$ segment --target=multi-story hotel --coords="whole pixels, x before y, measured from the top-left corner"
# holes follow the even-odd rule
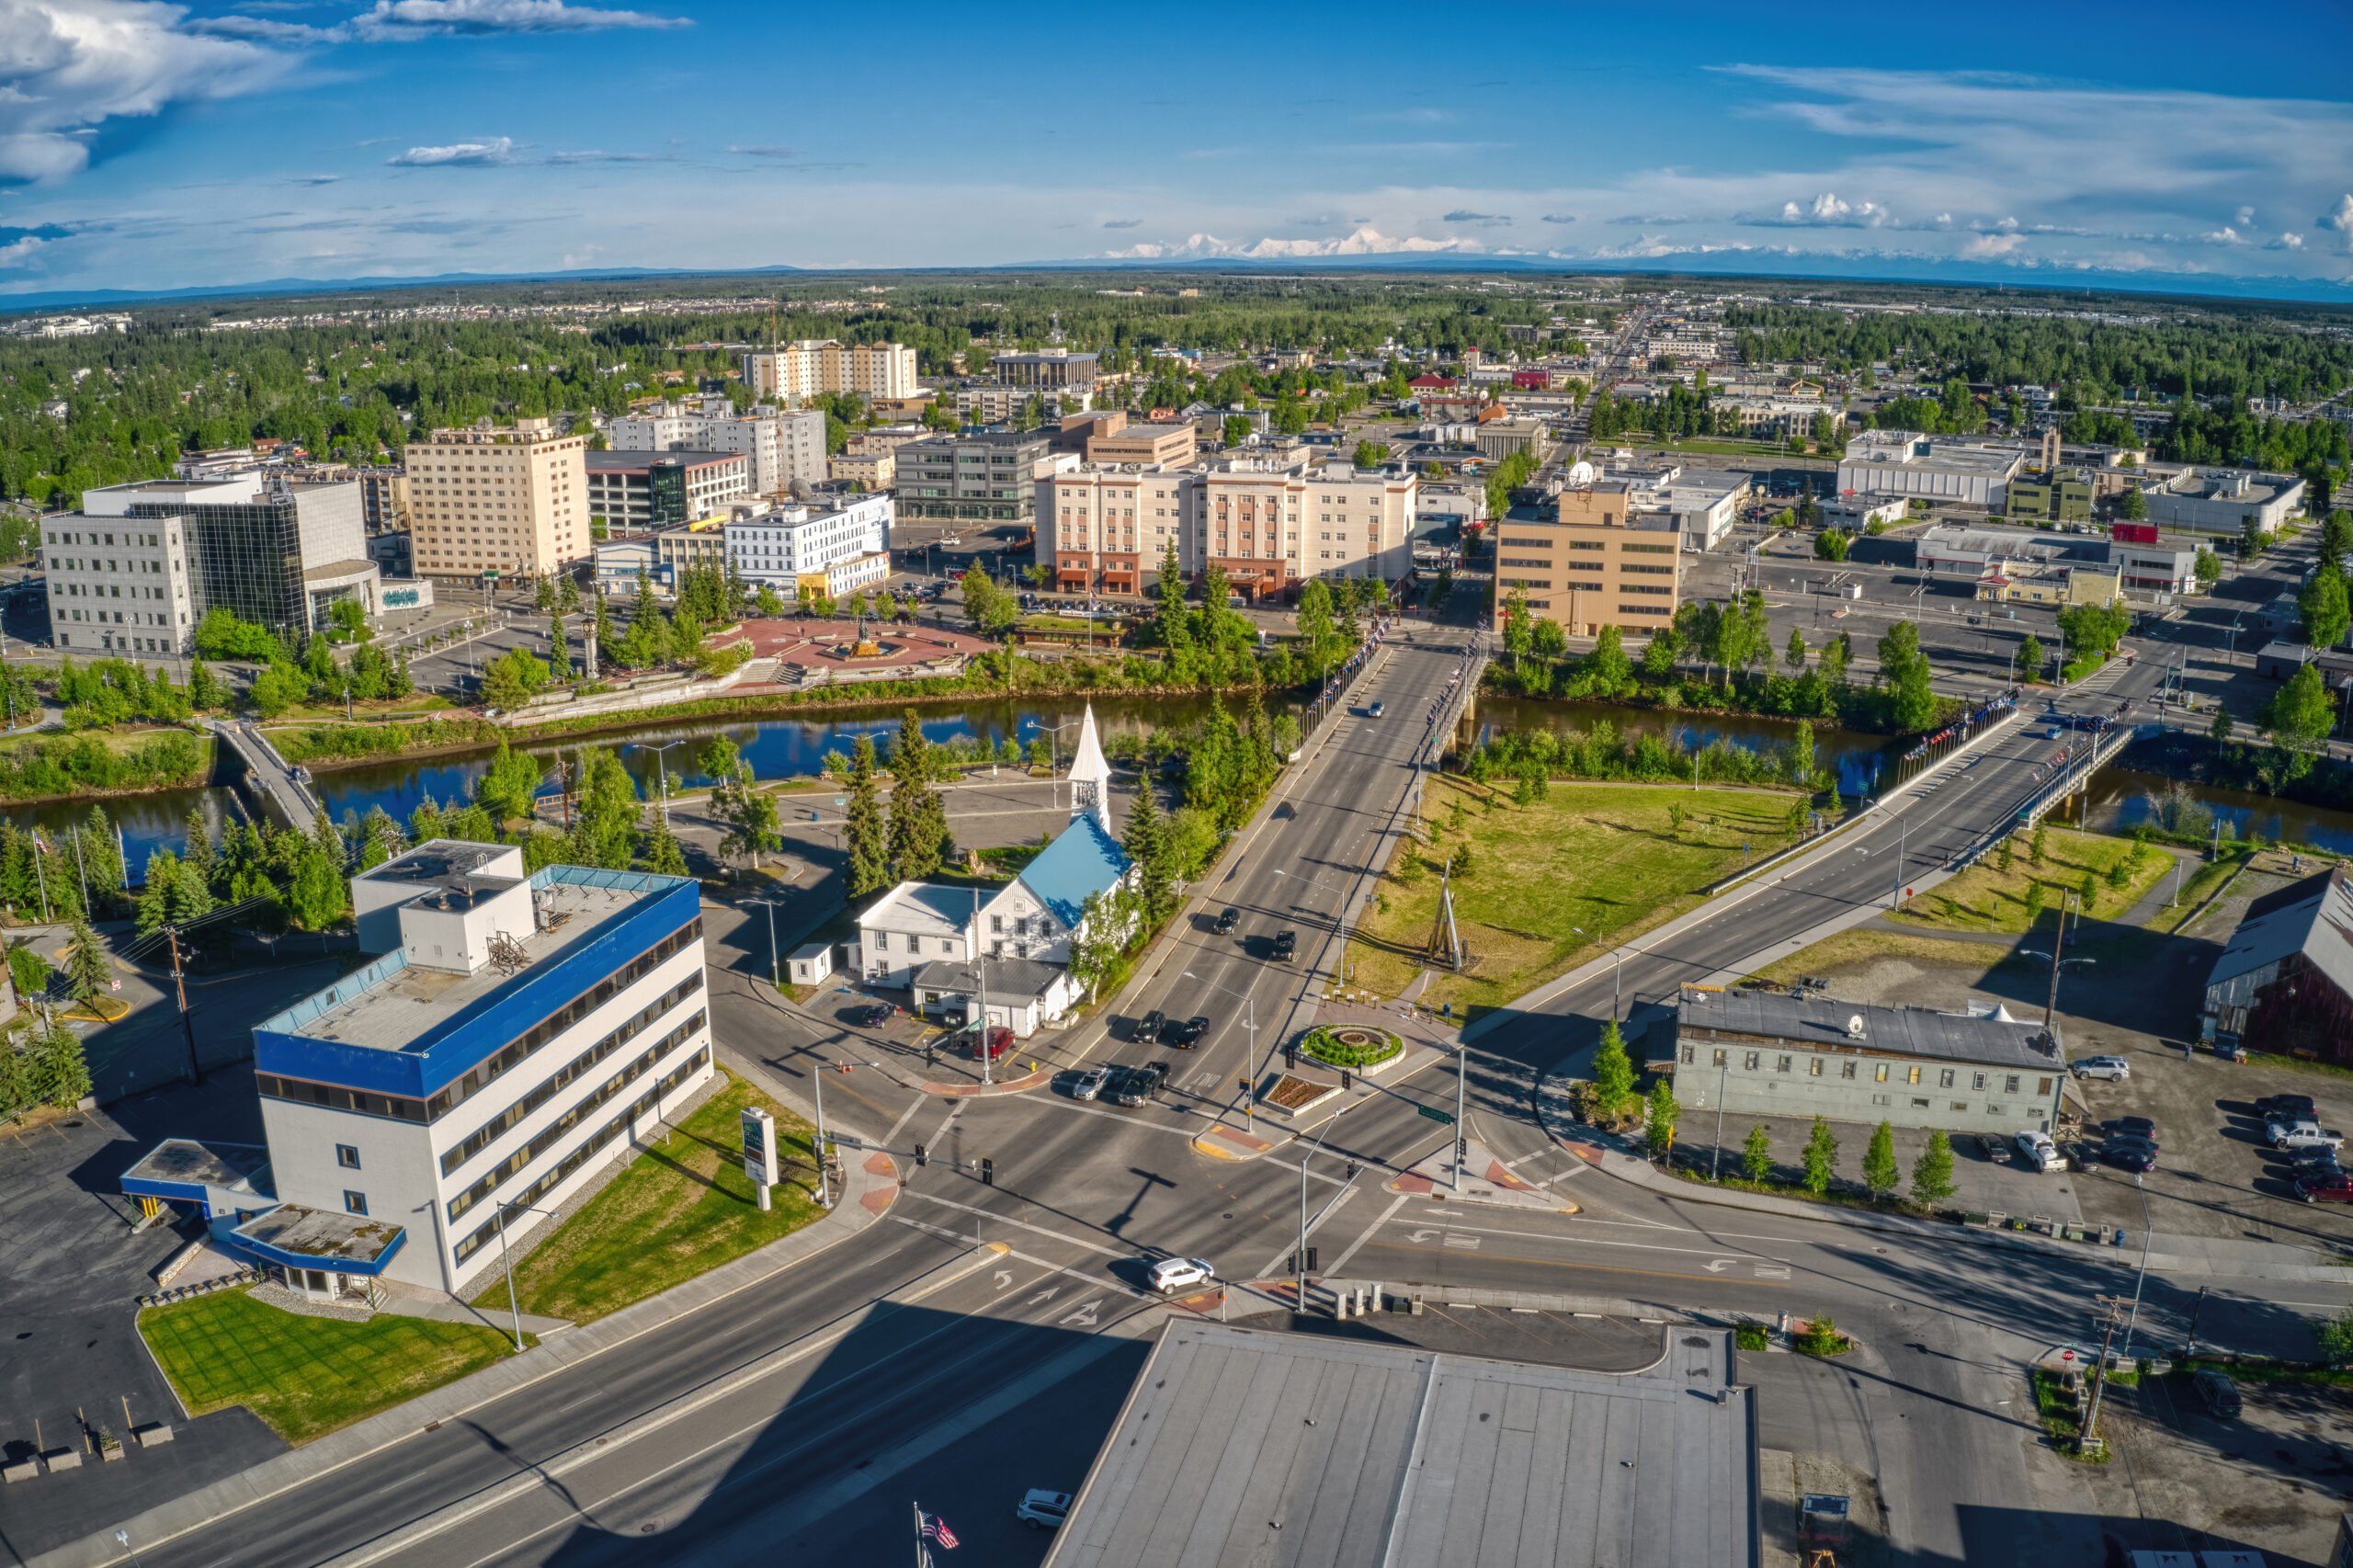
[[[1410,572],[1416,479],[1405,471],[1356,469],[1347,460],[1243,456],[1188,468],[1136,463],[1082,463],[1038,480],[1040,559],[1051,558],[1062,591],[1138,594],[1173,540],[1187,576],[1197,577],[1214,561],[1236,590],[1256,599],[1283,597],[1310,577],[1375,577],[1394,583]]]
[[[545,418],[519,418],[512,427],[494,426],[486,417],[464,428],[433,430],[428,440],[409,443],[405,450],[415,570],[426,576],[543,574],[591,555],[585,435],[558,435]]]
[[[799,340],[777,348],[747,351],[744,357],[744,378],[756,397],[775,396],[796,405],[820,393],[856,392],[872,399],[907,399],[920,390],[915,349],[897,343],[846,345],[836,340]]]
[[[1529,608],[1539,619],[1555,620],[1571,636],[1596,636],[1604,623],[1644,634],[1671,624],[1678,603],[1679,537],[1673,514],[1632,512],[1633,488],[1626,481],[1598,481],[1560,493],[1556,506],[1516,507],[1495,526],[1498,605],[1515,590],[1526,593]]]
[[[761,508],[758,503],[738,509],[722,529],[726,559],[732,572],[749,584],[773,585],[790,597],[804,590],[839,597],[838,583],[854,588],[886,579],[893,500],[886,494],[835,497],[839,506],[787,506]]]
[[[363,1293],[377,1276],[467,1296],[499,1266],[499,1213],[510,1250],[520,1250],[602,1167],[637,1149],[712,1073],[698,886],[687,878],[557,865],[526,875],[520,848],[435,839],[358,876],[351,883],[361,950],[378,959],[256,1028],[255,1065],[277,1206],[234,1228],[230,1239],[289,1271],[288,1284],[315,1294]]]
[[[737,452],[746,457],[751,494],[779,494],[796,479],[814,484],[826,479],[825,414],[821,410],[782,410],[764,406],[738,415],[725,398],[707,397],[678,403],[663,403],[611,420],[607,434],[612,449],[644,451]]]

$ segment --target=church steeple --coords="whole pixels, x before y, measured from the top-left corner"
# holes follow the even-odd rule
[[[1072,788],[1072,815],[1074,819],[1090,812],[1107,833],[1112,832],[1108,807],[1110,767],[1100,744],[1090,702],[1086,708],[1069,776]]]

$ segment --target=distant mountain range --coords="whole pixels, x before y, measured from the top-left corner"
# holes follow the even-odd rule
[[[466,287],[735,278],[907,276],[1024,272],[1161,273],[1281,275],[1378,272],[1686,276],[1723,282],[1745,278],[1785,286],[1811,282],[2004,289],[2025,294],[2184,297],[2221,301],[2262,300],[2334,305],[2353,302],[2353,282],[2278,278],[2222,280],[2210,275],[2022,273],[2016,269],[1962,264],[1931,278],[1872,272],[1860,258],[1847,265],[1824,257],[1816,270],[1802,273],[1761,273],[1737,256],[1664,258],[1648,262],[1575,262],[1539,256],[1469,255],[1449,252],[1270,258],[1196,256],[1123,260],[1074,258],[988,267],[879,268],[854,271],[781,266],[723,269],[619,267],[507,273],[451,273],[428,276],[291,278],[166,290],[65,290],[0,296],[0,315],[108,308],[199,300],[229,301]]]

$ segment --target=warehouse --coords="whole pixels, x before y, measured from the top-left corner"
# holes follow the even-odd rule
[[[2064,1080],[2064,1058],[2056,1027],[2016,1020],[1998,1006],[1982,1013],[1950,1014],[1920,1007],[1893,1007],[1760,991],[1688,985],[1680,993],[1667,1061],[1652,1058],[1653,1068],[1672,1067],[1678,1100],[1688,1108],[1720,1108],[1737,1114],[1810,1118],[2002,1134],[2054,1127]]]

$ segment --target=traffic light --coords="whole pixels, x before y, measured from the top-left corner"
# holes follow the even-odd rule
[[[1237,1087],[1245,1094],[1249,1091],[1251,1085],[1250,1079],[1246,1076],[1237,1078]]]
[[[981,1179],[983,1186],[995,1187],[994,1159],[983,1157],[980,1162]]]
[[[1458,1161],[1467,1159],[1467,1137],[1459,1137],[1456,1141],[1456,1157]]]
[[[919,1168],[926,1166],[927,1163],[927,1151],[926,1146],[921,1143],[916,1143],[914,1149],[914,1157],[915,1165]]]
[[[1286,1044],[1283,1049],[1284,1066],[1288,1070],[1295,1070],[1297,1066],[1297,1051],[1295,1044]]]
[[[1353,1074],[1348,1070],[1343,1069],[1340,1074],[1340,1087],[1345,1091],[1353,1088]]]
[[[1346,1164],[1345,1180],[1353,1181],[1359,1172],[1360,1167],[1358,1162],[1350,1161]]]

